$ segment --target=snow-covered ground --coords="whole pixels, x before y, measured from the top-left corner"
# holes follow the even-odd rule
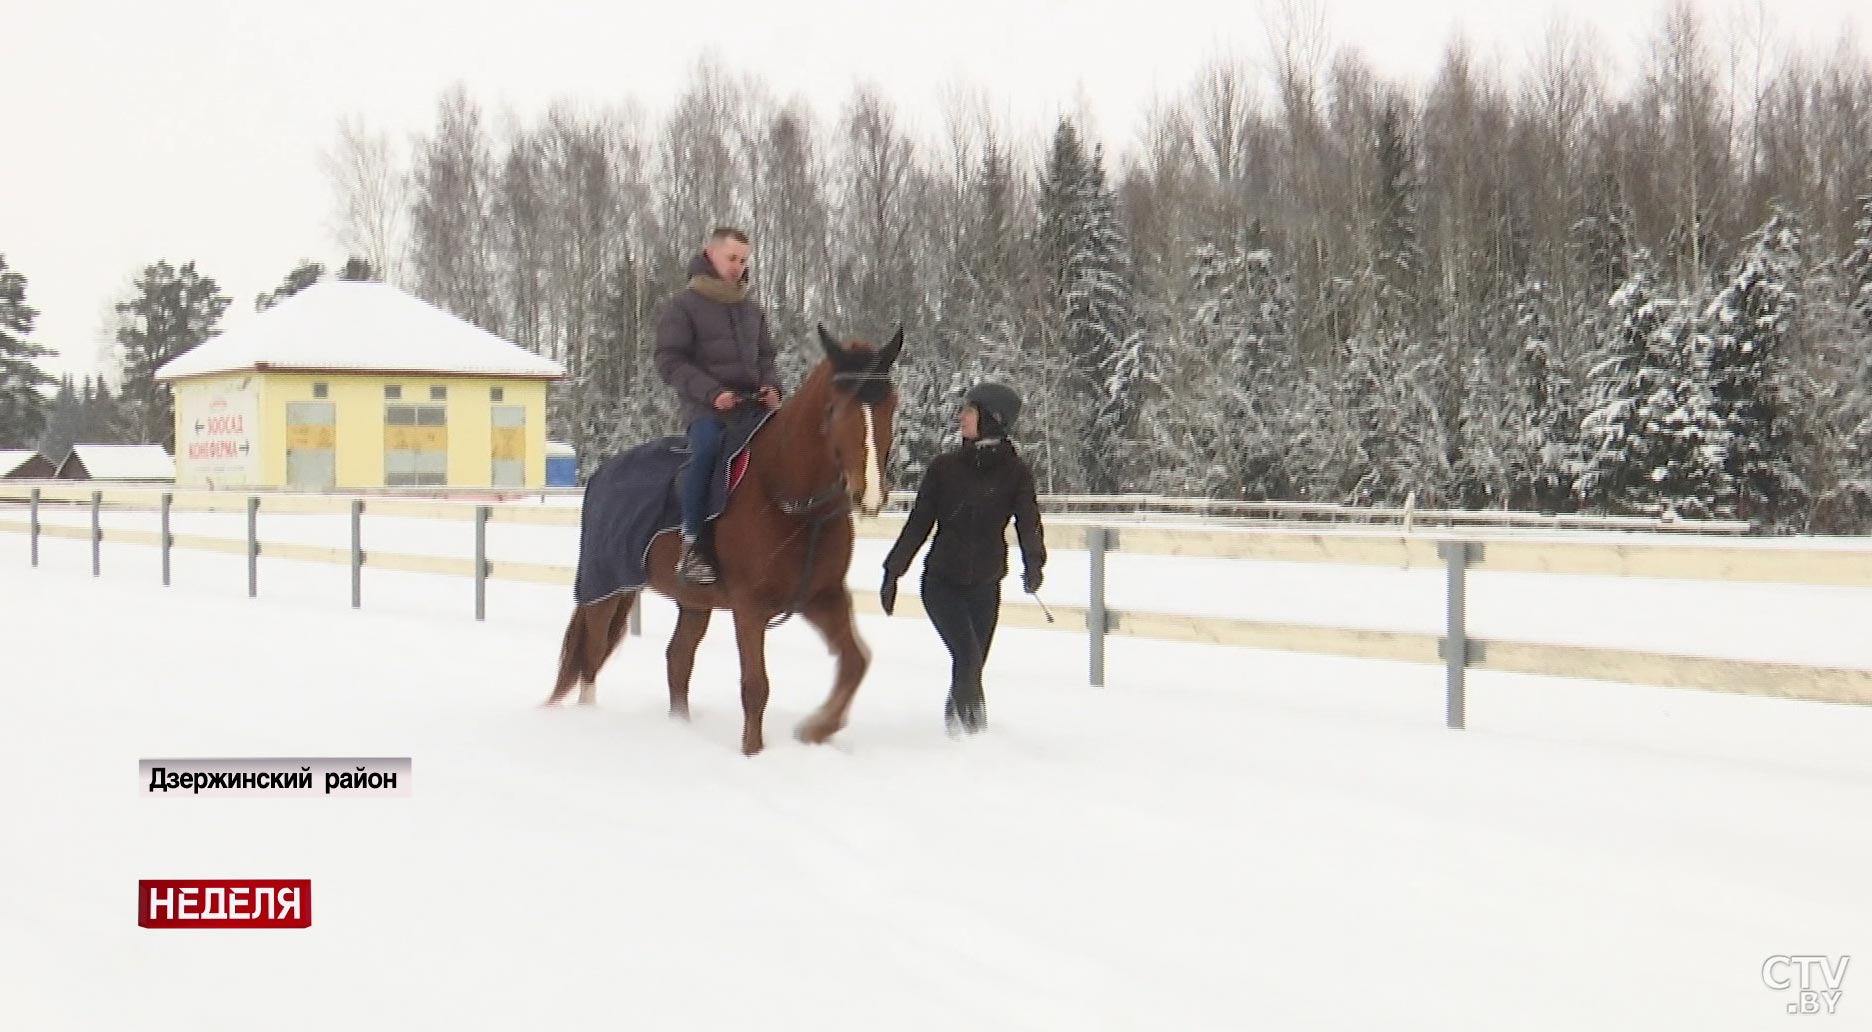
[[[247,599],[241,558],[180,551],[166,590],[152,549],[106,543],[103,578],[92,579],[84,543],[47,539],[36,571],[18,534],[0,541],[0,1029],[1361,1029],[1780,1028],[1794,995],[1764,986],[1761,965],[1773,954],[1853,955],[1835,1016],[1801,1024],[1861,1029],[1872,1015],[1872,710],[1548,678],[1473,674],[1468,731],[1443,728],[1440,669],[1112,638],[1105,689],[1086,687],[1082,632],[1003,629],[990,662],[990,733],[957,743],[939,725],[947,659],[927,623],[864,618],[875,665],[835,746],[800,746],[789,731],[826,694],[832,663],[809,628],[791,622],[773,634],[767,753],[741,757],[733,635],[721,617],[701,648],[689,726],[667,720],[661,655],[674,610],[658,598],[604,675],[598,707],[544,710],[570,591],[493,582],[486,623],[474,621],[468,581],[366,570],[364,610],[348,608],[348,570],[263,559],[260,599]],[[1472,633],[1872,667],[1865,591],[1476,575]],[[1435,631],[1441,618],[1441,573],[1111,556],[1113,605]],[[409,798],[222,799],[152,796],[135,779],[140,758],[412,756]],[[309,877],[315,924],[300,931],[150,931],[135,926],[137,878]],[[494,526],[493,557],[571,564],[568,530]],[[377,549],[467,554],[470,527],[367,529]],[[1082,556],[1062,552],[1049,570],[1048,601],[1083,598]],[[343,544],[329,529],[266,516],[262,538]],[[850,580],[871,591],[884,542],[865,541]]]

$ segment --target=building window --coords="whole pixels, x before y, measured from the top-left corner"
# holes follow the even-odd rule
[[[312,386],[312,395],[314,399],[327,399],[329,396],[329,385],[326,383],[314,383]]]
[[[430,386],[430,399],[436,401],[441,401],[446,400],[447,394],[447,387],[439,385]]]
[[[400,385],[392,385],[388,384],[384,386],[384,397],[391,400],[400,399],[402,395]]]
[[[498,387],[494,387],[490,389],[490,398],[493,403],[499,403],[504,401],[504,388]]]

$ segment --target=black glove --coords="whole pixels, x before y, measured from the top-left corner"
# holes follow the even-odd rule
[[[1041,569],[1028,569],[1024,574],[1022,583],[1024,591],[1029,594],[1036,594],[1043,581],[1043,575]]]
[[[897,576],[886,572],[880,590],[880,601],[883,611],[887,615],[893,615],[897,592]]]

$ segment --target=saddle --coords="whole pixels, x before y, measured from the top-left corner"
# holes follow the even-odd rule
[[[711,476],[711,484],[721,484],[719,504],[712,489],[705,510],[705,527],[718,518],[728,499],[744,477],[749,464],[751,441],[773,413],[767,411],[747,412],[738,407],[729,414]],[[690,453],[686,437],[673,437],[675,450],[686,458],[670,479],[669,488],[680,505],[680,484],[687,474]]]

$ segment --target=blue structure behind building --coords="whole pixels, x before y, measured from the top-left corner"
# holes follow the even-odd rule
[[[547,446],[545,476],[546,487],[575,487],[578,483],[578,462],[576,454],[570,446],[557,442],[548,441]]]

